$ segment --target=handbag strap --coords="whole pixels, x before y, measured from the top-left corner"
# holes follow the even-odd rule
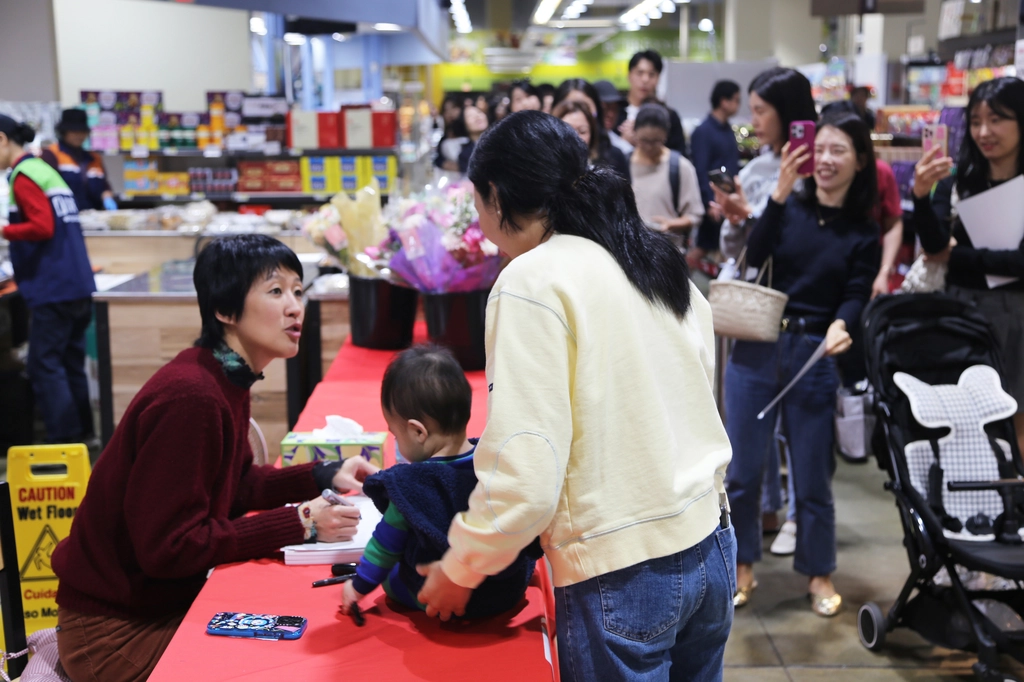
[[[757,278],[754,283],[760,285],[762,279],[767,269],[768,279],[767,287],[771,288],[773,276],[773,257],[769,256],[758,272]],[[737,271],[741,280],[745,281],[746,265],[746,253],[747,249],[745,245],[737,259]]]

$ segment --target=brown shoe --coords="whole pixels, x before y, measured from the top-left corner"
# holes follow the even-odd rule
[[[751,585],[744,587],[738,587],[737,592],[735,593],[733,598],[734,608],[739,608],[747,604],[750,599],[752,593],[758,586],[756,579]]]

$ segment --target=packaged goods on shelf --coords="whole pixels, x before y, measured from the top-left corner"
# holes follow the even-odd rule
[[[339,113],[333,112],[318,112],[317,117],[318,148],[337,148],[342,146],[342,122]]]
[[[342,146],[348,149],[359,148],[365,149],[373,146],[373,135],[372,110],[368,107],[359,107],[349,106],[342,109],[343,124],[344,128],[343,133]]]
[[[393,110],[373,110],[372,115],[372,146],[376,148],[390,148],[397,145],[397,112]]]
[[[367,179],[363,184],[369,184],[369,177],[375,177],[380,185],[380,189],[383,194],[390,194],[395,193],[398,174],[398,169],[397,158],[392,155],[378,156],[364,157],[364,163],[366,167],[365,175]]]
[[[190,168],[188,172],[190,187],[190,192],[198,194],[227,194],[235,191],[239,182],[238,170],[228,168],[214,168],[203,167],[199,168]]]
[[[341,174],[339,157],[322,157],[311,156],[301,158],[301,169],[302,191],[306,193],[335,193],[341,191]]]

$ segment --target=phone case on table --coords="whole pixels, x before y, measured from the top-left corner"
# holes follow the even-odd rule
[[[207,626],[207,634],[237,637],[249,637],[267,639],[280,639],[291,640],[298,639],[304,632],[307,626],[307,620],[301,617],[291,616],[280,616],[265,614],[255,614],[228,612],[216,613]]]

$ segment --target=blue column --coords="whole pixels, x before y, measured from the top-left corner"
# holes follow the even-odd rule
[[[363,54],[362,87],[364,99],[368,102],[380,99],[383,95],[382,81],[384,42],[383,37],[378,34],[366,34],[362,38]]]
[[[282,91],[283,68],[277,47],[282,41],[284,30],[284,21],[281,15],[266,12],[264,16],[267,33],[262,39],[268,73],[267,85],[265,95],[279,95]]]
[[[335,111],[334,83],[335,65],[335,57],[334,52],[335,46],[335,42],[331,36],[322,36],[318,39],[323,43],[323,64],[319,65],[322,71],[322,109],[329,111]]]

